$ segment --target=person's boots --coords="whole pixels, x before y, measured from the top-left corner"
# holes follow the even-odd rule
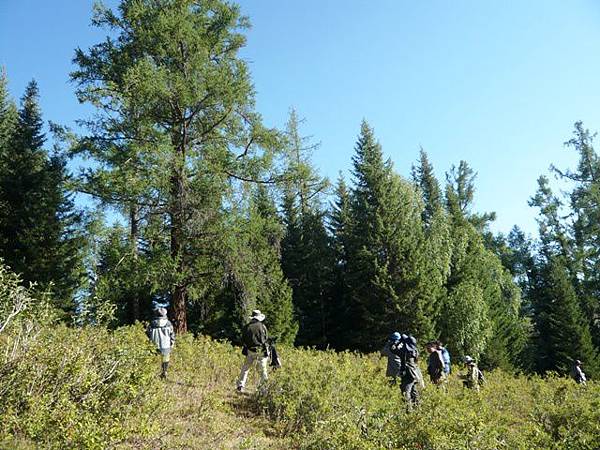
[[[163,361],[162,366],[161,378],[166,380],[167,377],[167,373],[169,362],[164,362]]]

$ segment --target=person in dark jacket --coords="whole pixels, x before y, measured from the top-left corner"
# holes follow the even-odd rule
[[[156,318],[152,320],[148,327],[146,332],[148,337],[155,345],[158,351],[162,356],[162,365],[161,378],[166,379],[170,358],[170,354],[175,342],[175,335],[172,323],[167,319],[167,310],[164,308],[158,308],[156,311]]]
[[[428,361],[427,371],[430,377],[431,382],[436,385],[441,385],[445,379],[445,375],[443,358],[441,352],[437,348],[437,342],[430,342],[426,345],[426,349],[429,354]]]
[[[583,363],[579,360],[575,360],[571,370],[571,376],[576,382],[576,383],[585,385],[587,380],[586,381],[586,376],[581,367]]]
[[[408,410],[411,410],[419,401],[419,388],[423,386],[423,378],[417,362],[419,354],[417,347],[417,340],[412,336],[402,333],[400,343],[392,348],[392,352],[398,355],[401,361],[401,390],[407,403]]]
[[[398,332],[394,332],[389,337],[381,351],[380,350],[381,355],[387,357],[387,361],[386,376],[389,378],[391,386],[397,384],[397,380],[401,375],[401,371],[402,363],[400,355],[393,352],[392,349],[396,350],[396,347],[401,344],[401,334]]]
[[[260,370],[261,384],[268,380],[267,368],[269,356],[268,335],[267,329],[263,322],[266,316],[258,310],[254,310],[251,315],[250,321],[245,327],[243,331],[243,342],[244,346],[242,352],[245,357],[237,383],[237,390],[243,393],[247,379],[249,371],[253,364],[257,364]]]

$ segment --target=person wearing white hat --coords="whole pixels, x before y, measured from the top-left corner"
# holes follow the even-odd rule
[[[266,316],[259,310],[253,310],[250,318],[250,322],[245,326],[243,333],[243,342],[244,346],[242,352],[245,357],[237,383],[237,390],[243,392],[245,387],[249,371],[253,364],[258,364],[261,378],[261,384],[268,380],[267,367],[269,354],[268,339],[268,332],[266,327],[263,322]]]
[[[146,332],[148,337],[154,344],[162,357],[161,372],[161,378],[166,379],[170,358],[170,354],[175,342],[175,335],[173,326],[167,317],[167,310],[162,307],[155,310],[156,318],[150,322]]]
[[[467,373],[460,376],[463,380],[463,386],[467,388],[473,389],[479,391],[481,385],[485,382],[485,378],[481,370],[477,367],[477,363],[473,358],[469,356],[465,356],[464,360],[467,368]]]

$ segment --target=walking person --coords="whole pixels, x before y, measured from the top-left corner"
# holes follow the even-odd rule
[[[427,371],[430,377],[431,382],[435,385],[439,386],[444,382],[445,378],[444,363],[443,358],[441,352],[438,348],[437,343],[432,341],[426,344],[426,349],[429,355],[428,362]]]
[[[155,345],[162,357],[161,366],[161,378],[166,379],[170,360],[170,354],[175,342],[175,335],[172,323],[167,319],[167,309],[162,307],[155,310],[156,312],[156,318],[151,321],[146,332],[148,337]]]
[[[587,380],[586,376],[581,367],[583,363],[579,360],[575,360],[571,370],[571,377],[575,380],[577,384],[581,384],[585,385]]]
[[[451,359],[450,354],[446,347],[445,347],[440,340],[436,341],[437,350],[440,351],[441,356],[444,363],[444,370],[446,377],[448,377],[451,371]]]
[[[407,403],[407,408],[410,412],[418,403],[420,394],[419,391],[423,384],[423,379],[422,374],[418,366],[418,359],[419,355],[417,347],[417,341],[413,336],[402,334],[400,343],[392,348],[392,352],[400,356],[401,362],[401,390]]]
[[[485,381],[483,374],[478,367],[475,360],[469,356],[465,356],[465,364],[467,368],[467,373],[461,376],[463,380],[463,386],[478,391],[480,390],[480,387]]]
[[[401,334],[398,332],[394,332],[389,337],[384,346],[380,352],[382,356],[387,357],[386,378],[387,376],[391,385],[396,385],[398,380],[401,376],[402,361],[399,352],[395,352],[401,344]]]
[[[267,329],[263,322],[266,316],[259,310],[254,310],[251,315],[250,321],[245,327],[243,333],[243,347],[242,352],[245,357],[237,383],[237,391],[243,392],[246,384],[249,371],[253,364],[257,364],[260,372],[261,384],[268,380],[267,368],[269,356],[268,335]]]

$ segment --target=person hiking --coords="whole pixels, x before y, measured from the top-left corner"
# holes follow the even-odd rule
[[[586,381],[586,376],[581,367],[583,363],[579,360],[575,360],[571,370],[571,376],[576,382],[576,383],[585,385],[587,380]]]
[[[155,310],[156,312],[156,318],[151,321],[146,332],[149,339],[153,342],[156,347],[158,352],[162,355],[161,372],[161,378],[166,379],[170,358],[170,354],[175,342],[175,335],[172,323],[167,319],[167,309],[162,307]]]
[[[397,346],[401,345],[401,334],[398,332],[393,332],[388,338],[380,352],[382,356],[387,357],[386,378],[387,376],[391,385],[395,385],[401,376],[402,361],[400,355],[393,352],[392,349],[396,350]]]
[[[438,350],[437,343],[433,341],[426,344],[426,349],[429,355],[428,362],[427,371],[430,377],[431,382],[435,385],[441,385],[445,379],[444,363],[442,355],[440,350]]]
[[[439,340],[437,341],[436,342],[437,350],[440,351],[444,365],[444,371],[446,375],[446,377],[450,374],[451,370],[451,359],[449,351],[446,348]]]
[[[407,407],[409,411],[419,402],[419,390],[423,385],[423,378],[417,363],[419,355],[417,347],[417,340],[411,335],[402,334],[400,342],[391,348],[392,352],[400,357],[401,363],[401,389],[403,396],[407,403]]]
[[[249,323],[244,327],[242,339],[243,339],[243,347],[242,352],[245,357],[237,383],[237,390],[243,393],[245,386],[249,371],[253,364],[258,364],[261,378],[261,384],[268,380],[267,367],[269,357],[268,334],[268,330],[264,324],[265,316],[260,310],[254,310],[251,315]]]
[[[469,356],[465,356],[465,364],[467,368],[467,373],[461,376],[463,380],[463,386],[467,388],[473,389],[479,391],[480,387],[485,381],[483,374],[478,368],[475,360]]]

